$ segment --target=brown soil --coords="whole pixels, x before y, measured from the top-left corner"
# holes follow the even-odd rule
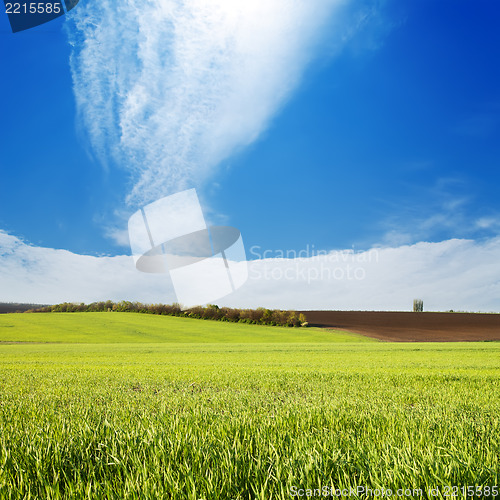
[[[500,314],[460,313],[443,313],[425,312],[421,313],[407,312],[373,312],[351,311],[300,311],[305,314],[310,326],[348,330],[385,341],[408,342],[449,342],[472,341],[500,341]]]

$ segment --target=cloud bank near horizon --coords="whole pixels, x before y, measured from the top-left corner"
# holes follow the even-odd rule
[[[306,66],[313,56],[316,44],[324,34],[324,26],[342,11],[343,0],[321,0],[317,2],[298,2],[287,0],[241,2],[232,0],[192,1],[166,0],[158,2],[143,0],[116,2],[109,0],[88,0],[68,16],[68,34],[72,48],[71,67],[78,113],[95,152],[105,165],[114,160],[131,174],[133,186],[126,200],[131,204],[144,204],[173,192],[202,184],[223,160],[256,140],[296,87]],[[339,27],[338,43],[346,36]]]
[[[500,261],[500,236],[482,242],[460,239],[453,239],[435,243],[422,242],[405,246],[380,248],[354,254],[349,250],[294,259],[268,258],[249,261],[249,281],[229,297],[216,301],[219,305],[245,308],[262,306],[271,308],[298,309],[377,310],[410,310],[414,298],[423,298],[425,310],[453,310],[500,312]],[[145,274],[135,270],[131,256],[97,257],[75,254],[68,251],[32,246],[0,230],[0,302],[58,303],[63,302],[90,302],[110,299],[115,301],[128,300],[146,303],[173,303],[176,299],[168,275]]]

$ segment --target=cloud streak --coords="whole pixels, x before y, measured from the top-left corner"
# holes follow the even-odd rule
[[[296,87],[306,66],[313,56],[315,46],[324,33],[324,26],[341,12],[342,0],[321,0],[312,2],[253,0],[249,2],[230,0],[153,1],[149,0],[86,0],[68,16],[68,33],[72,47],[71,66],[78,112],[94,150],[103,163],[116,162],[131,174],[133,185],[127,199],[130,204],[143,204],[175,191],[201,184],[214,173],[216,166],[235,152],[255,141]]]

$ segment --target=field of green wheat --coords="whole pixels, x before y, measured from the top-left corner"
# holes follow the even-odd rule
[[[500,342],[465,343],[399,344],[378,342],[353,334],[308,328],[281,328],[115,312],[105,313],[0,314],[0,498],[86,498],[275,499],[347,496],[348,488],[382,489],[392,491],[392,498],[422,498],[453,498],[445,494],[456,492],[455,498],[465,498],[463,487],[478,486],[484,497],[495,498],[493,486],[500,484]]]

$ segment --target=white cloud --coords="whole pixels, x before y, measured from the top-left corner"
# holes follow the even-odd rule
[[[381,310],[411,310],[413,298],[423,298],[426,310],[445,310],[500,311],[500,237],[482,241],[452,239],[437,243],[422,242],[411,245],[373,249],[369,251],[355,254],[351,251],[335,252],[319,256],[314,255],[301,259],[279,259],[276,253],[266,254],[269,258],[249,262],[249,280],[238,291],[216,303],[229,306],[310,309]],[[131,256],[97,257],[78,255],[67,251],[30,246],[13,236],[0,231],[0,301],[50,303],[67,301],[88,302],[107,299],[170,303],[176,300],[168,275],[145,274],[135,270]]]
[[[381,248],[359,253],[333,252],[327,255],[303,260],[298,259],[268,259],[255,262],[250,269],[250,284],[226,299],[228,304],[253,307],[263,303],[268,306],[304,309],[377,310],[411,310],[413,298],[422,298],[427,310],[443,310],[500,311],[500,237],[482,242],[469,240],[453,239],[437,243],[420,242],[412,245]]]
[[[497,215],[493,216],[485,217],[481,217],[475,221],[475,226],[479,229],[484,229],[493,230],[498,232],[500,229],[500,217]]]
[[[78,111],[93,146],[102,161],[107,163],[111,157],[131,173],[134,184],[127,201],[142,204],[204,181],[224,158],[255,141],[296,86],[321,36],[334,37],[340,45],[348,33],[348,27],[335,24],[338,34],[326,33],[324,28],[336,14],[338,19],[343,0],[319,0],[311,2],[299,2],[291,0],[218,0],[162,1],[142,0],[87,0],[68,16],[68,32],[72,46],[71,65]]]
[[[148,275],[135,270],[132,256],[100,257],[80,255],[63,250],[31,246],[0,230],[0,302],[52,303],[69,302],[90,302],[109,299],[116,300],[134,300],[140,296],[143,302],[175,302],[175,296],[168,293],[170,289],[170,281],[168,275]]]
[[[129,248],[130,247],[129,236],[128,230],[110,226],[104,228],[105,233],[104,234],[105,237],[111,240],[118,246]]]

